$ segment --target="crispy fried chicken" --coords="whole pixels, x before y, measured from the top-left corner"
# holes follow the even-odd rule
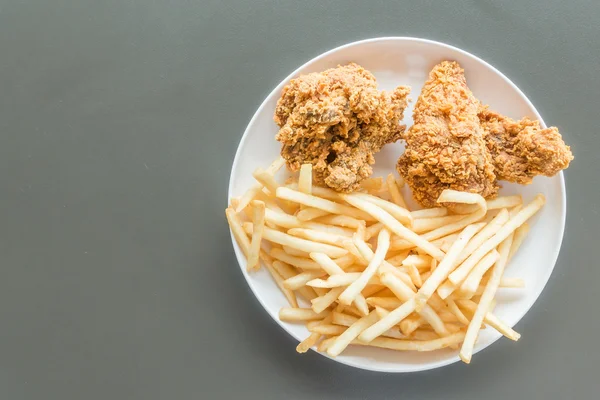
[[[302,164],[309,163],[313,165],[313,176],[315,183],[343,192],[355,191],[361,181],[371,175],[374,156],[384,145],[398,140],[405,128],[400,122],[407,104],[408,87],[400,86],[390,93],[378,91],[375,76],[357,64],[352,63],[318,73],[304,75],[292,80],[284,88],[276,108],[274,119],[280,128],[275,138],[282,143],[281,155],[286,160],[288,168],[293,171],[299,170]]]
[[[414,124],[404,135],[406,142],[406,151],[399,159],[397,169],[411,188],[415,199],[427,208],[437,206],[437,199],[443,190],[448,189],[478,193],[486,197],[492,197],[497,194],[498,187],[491,158],[483,138],[483,131],[477,115],[479,103],[467,86],[462,68],[455,62],[444,61],[432,70],[415,105],[413,116]]]
[[[479,117],[484,133],[484,138],[492,158],[497,179],[522,184],[530,184],[536,175],[552,176],[568,166],[573,157],[569,147],[564,142],[556,127],[541,128],[539,121],[526,118],[517,121],[489,110],[486,106],[481,106],[479,112]]]
[[[498,179],[528,185],[536,175],[552,176],[568,166],[573,157],[570,150],[555,127],[542,129],[539,122],[526,118],[516,121],[489,110],[478,101],[467,87],[463,69],[456,62],[444,61],[433,68],[417,102],[413,113],[414,125],[403,135],[406,142],[406,152],[399,158],[397,169],[412,189],[414,198],[425,207],[437,206],[437,198],[445,188],[481,194],[485,199],[496,196],[499,186]]]

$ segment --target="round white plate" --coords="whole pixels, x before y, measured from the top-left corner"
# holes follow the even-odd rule
[[[309,61],[283,80],[261,104],[246,129],[239,145],[232,167],[229,190],[229,198],[243,194],[253,183],[252,172],[256,167],[265,167],[279,155],[280,144],[273,138],[279,129],[273,121],[274,110],[282,89],[289,80],[302,74],[319,71],[350,62],[356,62],[372,72],[378,80],[380,89],[390,90],[399,85],[409,85],[412,89],[410,97],[415,101],[432,67],[443,60],[457,60],[465,70],[468,84],[476,97],[496,111],[516,119],[526,116],[538,119],[544,124],[540,115],[524,94],[504,75],[486,62],[460,49],[441,43],[423,39],[390,37],[372,39],[351,43],[329,51]],[[504,276],[523,278],[526,282],[526,289],[499,289],[495,314],[509,325],[514,326],[527,312],[541,293],[553,270],[559,251],[563,235],[566,211],[566,198],[563,174],[551,178],[537,177],[531,185],[523,186],[505,183],[499,194],[522,194],[526,203],[538,193],[543,193],[548,201],[545,206],[530,222],[531,230],[520,250],[508,266]],[[424,353],[414,352],[401,352],[358,346],[351,346],[334,360],[354,367],[385,372],[412,372],[440,367],[459,361],[456,350],[447,350]],[[282,328],[299,341],[309,334],[303,325],[280,322],[277,316],[280,308],[288,304],[264,268],[255,273],[247,274],[245,258],[232,236],[233,244],[240,268],[252,290],[263,307]],[[373,176],[383,176],[395,170],[396,161],[403,151],[403,144],[397,143],[385,147],[377,156]],[[480,332],[475,353],[495,342],[501,335],[493,329],[486,329]],[[412,125],[412,104],[405,112],[404,124]],[[409,198],[408,188],[405,197]]]

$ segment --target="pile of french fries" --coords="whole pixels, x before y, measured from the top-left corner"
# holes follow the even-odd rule
[[[409,211],[401,191],[403,183],[391,174],[385,178],[371,178],[364,181],[361,190],[346,195],[327,188],[313,186],[311,164],[303,165],[297,178],[278,183],[275,176],[285,163],[280,157],[265,170],[259,168],[253,173],[256,183],[241,198],[234,198],[226,213],[231,230],[246,258],[248,271],[258,270],[263,264],[289,303],[279,311],[279,319],[286,322],[306,324],[309,334],[296,348],[300,354],[313,347],[335,358],[349,345],[371,346],[402,351],[431,351],[448,347],[458,349],[460,358],[466,363],[470,362],[479,331],[489,326],[515,342],[521,336],[493,314],[495,295],[500,288],[520,288],[525,286],[521,279],[504,277],[503,272],[528,232],[528,221],[546,202],[541,193],[525,206],[520,196],[505,196],[487,201],[477,194],[446,190],[440,195],[438,208]]]

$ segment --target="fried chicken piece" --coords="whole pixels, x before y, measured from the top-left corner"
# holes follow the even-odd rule
[[[564,142],[557,128],[553,127],[542,129],[539,121],[526,118],[517,121],[489,110],[487,106],[481,106],[479,112],[479,119],[484,131],[484,136],[489,152],[491,153],[497,179],[522,184],[530,184],[533,178],[538,175],[553,176],[561,170],[567,168],[573,157],[569,147]]]
[[[406,150],[399,160],[396,167],[412,190],[414,198],[425,207],[434,207],[438,205],[437,199],[443,190],[450,189],[480,194],[487,198],[496,196],[498,189],[492,159],[483,138],[483,131],[478,118],[479,103],[467,86],[463,70],[457,62],[444,61],[433,68],[415,105],[413,115],[414,125],[402,136],[406,141]]]
[[[400,122],[407,104],[407,96],[411,88],[400,86],[391,93],[378,91],[375,76],[357,64],[351,63],[318,73],[307,74],[292,80],[283,90],[275,111],[274,120],[280,128],[275,138],[282,143],[281,155],[286,160],[288,168],[293,171],[298,171],[302,164],[309,163],[313,165],[313,176],[315,183],[332,188],[341,192],[349,192],[355,190],[361,181],[371,175],[374,156],[384,145],[398,140],[405,128]]]

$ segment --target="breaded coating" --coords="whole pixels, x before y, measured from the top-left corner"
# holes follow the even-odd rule
[[[406,151],[399,159],[397,169],[412,189],[414,198],[425,207],[437,206],[437,199],[445,188],[481,194],[484,198],[491,198],[497,195],[499,179],[528,185],[536,175],[552,176],[568,166],[573,157],[570,150],[555,127],[543,129],[538,121],[525,118],[517,121],[489,110],[477,100],[467,86],[463,70],[456,62],[444,61],[433,68],[417,102],[413,113],[414,125],[402,136],[406,141]]]
[[[399,140],[405,128],[401,123],[410,88],[401,85],[390,93],[378,91],[376,78],[368,71],[356,64],[351,63],[318,73],[304,75],[292,80],[284,88],[276,108],[274,120],[280,128],[275,138],[282,143],[281,155],[286,160],[288,168],[293,171],[298,171],[302,164],[309,163],[313,165],[313,177],[316,184],[329,187],[341,192],[350,192],[358,188],[360,182],[371,175],[374,156],[384,145]]]
[[[433,68],[415,105],[413,115],[414,125],[402,136],[406,141],[406,151],[399,159],[397,169],[412,190],[414,198],[425,207],[437,207],[437,199],[443,190],[448,189],[477,193],[489,198],[497,194],[498,188],[491,157],[487,150],[478,116],[479,103],[467,86],[463,69],[455,62],[444,61]]]
[[[536,175],[552,176],[568,166],[573,157],[569,147],[564,142],[556,126],[544,129],[540,127],[539,121],[526,118],[517,121],[489,110],[487,106],[482,106],[479,111],[479,117],[484,133],[484,137],[493,162],[497,179],[522,184],[530,184]]]

